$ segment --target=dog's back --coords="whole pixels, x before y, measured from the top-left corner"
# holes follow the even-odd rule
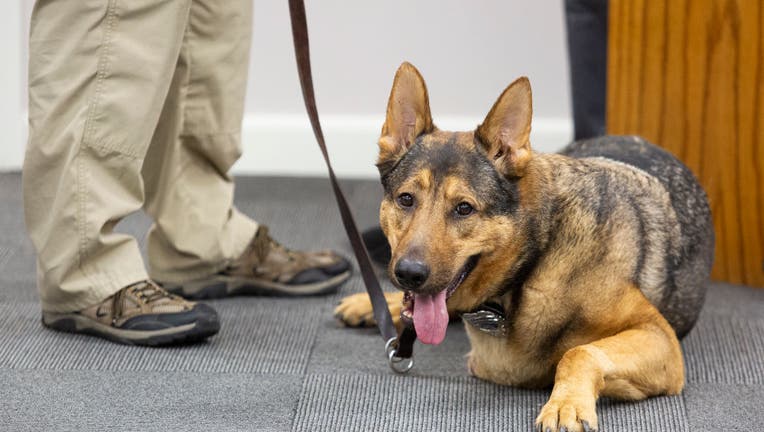
[[[706,287],[713,259],[714,245],[714,233],[710,210],[705,192],[689,169],[669,153],[638,137],[630,136],[608,136],[599,138],[574,142],[559,153],[579,159],[596,158],[607,163],[612,161],[612,168],[617,170],[623,164],[640,170],[657,179],[668,192],[679,230],[664,226],[665,232],[676,232],[669,241],[676,246],[659,250],[665,257],[659,277],[637,277],[637,284],[670,323],[679,337],[684,336],[693,326],[699,314],[705,295]],[[639,210],[643,218],[649,218],[650,209],[644,208]],[[655,269],[645,268],[644,274]],[[651,248],[648,240],[644,247]]]

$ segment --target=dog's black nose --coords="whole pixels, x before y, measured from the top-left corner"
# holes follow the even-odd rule
[[[416,260],[403,258],[396,265],[394,271],[395,276],[400,285],[409,289],[414,289],[420,287],[427,280],[430,271],[428,266],[424,263]]]

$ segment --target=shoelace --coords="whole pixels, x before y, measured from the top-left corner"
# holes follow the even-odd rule
[[[115,294],[114,297],[112,306],[113,316],[112,322],[116,323],[117,320],[122,317],[123,312],[124,298],[128,292],[132,292],[138,299],[147,304],[166,298],[171,299],[175,297],[174,295],[169,293],[157,285],[150,281],[143,281],[122,289]]]
[[[269,237],[270,243],[270,249],[277,249],[281,251],[287,255],[290,259],[292,261],[296,260],[299,256],[299,254],[291,249],[285,246],[273,239]]]
[[[283,252],[293,261],[299,257],[298,253],[288,248],[272,238],[268,232],[269,230],[267,226],[261,225],[257,232],[254,247],[259,261],[264,262],[270,250],[275,249]]]
[[[174,296],[155,284],[151,282],[144,282],[140,284],[131,287],[134,294],[135,294],[142,300],[147,304],[160,299],[167,298],[172,299]]]

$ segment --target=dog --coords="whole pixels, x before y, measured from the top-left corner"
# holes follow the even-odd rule
[[[385,194],[380,209],[380,224],[392,249],[388,275],[401,292],[385,294],[398,325],[413,324],[420,342],[438,345],[444,338],[450,317],[463,316],[471,346],[466,367],[472,375],[497,384],[539,388],[554,385],[549,399],[534,422],[543,431],[588,431],[597,429],[596,400],[601,396],[630,400],[680,392],[684,384],[684,368],[679,339],[691,330],[700,312],[713,259],[714,233],[707,197],[690,170],[670,154],[638,137],[610,136],[575,142],[556,154],[535,153],[530,146],[532,96],[529,80],[522,76],[507,87],[474,132],[441,132],[432,121],[425,82],[415,66],[404,62],[396,72],[379,143],[378,167]],[[373,324],[371,305],[366,293],[343,298],[334,314],[347,325]]]

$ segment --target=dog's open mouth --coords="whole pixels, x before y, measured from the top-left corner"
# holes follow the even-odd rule
[[[444,289],[435,294],[417,294],[407,290],[404,294],[401,315],[401,320],[409,326],[413,321],[417,336],[422,343],[436,345],[442,342],[445,337],[446,330],[449,320],[448,312],[446,306],[446,301],[464,281],[476,266],[481,255],[477,254],[470,257],[458,273]]]

